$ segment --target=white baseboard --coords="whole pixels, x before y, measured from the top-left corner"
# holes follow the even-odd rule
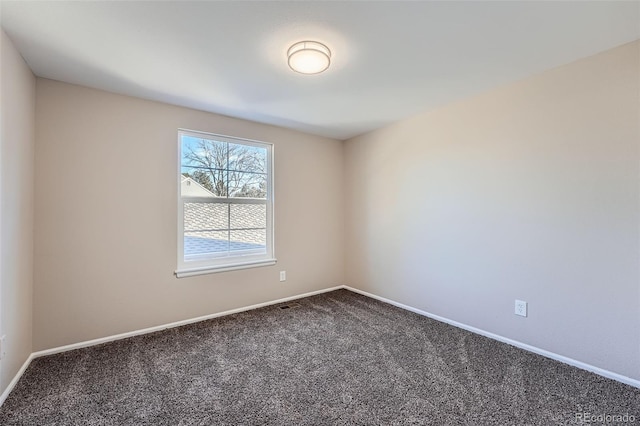
[[[346,286],[341,287],[354,292],[395,306],[444,323],[502,342],[525,350],[602,376],[640,389],[640,381],[620,374],[561,355],[505,337],[471,326],[439,316],[386,298],[354,288]]]
[[[32,361],[35,357],[33,353],[29,355],[29,356],[18,371],[17,373],[4,391],[0,396],[0,407],[1,407],[24,373]]]
[[[282,303],[344,288],[344,286],[337,286],[329,288],[297,295],[230,310],[198,317],[179,321],[166,324],[133,331],[91,340],[76,343],[39,351],[33,353],[34,358],[97,345],[127,338],[151,333],[216,318],[247,311],[272,305]]]

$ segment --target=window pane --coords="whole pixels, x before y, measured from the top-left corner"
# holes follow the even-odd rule
[[[267,186],[266,175],[254,173],[240,172],[229,171],[230,179],[230,197],[241,197],[266,199],[267,191]]]
[[[213,140],[183,135],[181,139],[182,143],[182,154],[181,165],[186,166],[199,167],[207,169],[223,169],[227,168],[227,143]]]
[[[181,193],[182,197],[227,197],[227,171],[214,169],[208,170],[190,167],[182,167],[181,178]]]
[[[228,168],[230,170],[235,170],[244,172],[263,173],[267,172],[266,164],[267,158],[267,148],[239,144],[229,143],[228,146],[229,161]]]
[[[230,250],[233,251],[255,249],[266,249],[266,229],[259,229],[257,230],[230,230]]]
[[[184,253],[185,257],[196,255],[201,255],[209,253],[215,253],[226,252],[229,250],[228,231],[185,231],[184,236]]]
[[[228,239],[228,206],[227,204],[184,202],[184,253],[185,257],[210,253],[226,252],[229,248]]]
[[[216,196],[227,196],[227,191],[228,145],[227,143],[213,140],[182,135],[181,139],[182,143],[181,173],[184,177],[189,178],[194,181],[196,185],[200,185]]]
[[[226,204],[210,203],[184,202],[184,228],[185,232],[192,231],[200,232],[205,231],[220,231],[228,229],[229,219],[229,206]]]
[[[261,228],[266,228],[266,204],[230,204],[230,225],[232,229]]]
[[[229,143],[229,196],[234,197],[266,198],[267,149],[248,145],[244,145]]]

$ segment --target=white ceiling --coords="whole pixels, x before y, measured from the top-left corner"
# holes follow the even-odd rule
[[[37,76],[272,124],[343,140],[415,114],[640,38],[640,2],[523,2],[517,1],[376,2],[362,1],[340,2],[237,2],[191,1],[137,2],[21,2],[2,0],[0,15],[2,26]],[[287,67],[286,50],[292,43],[309,38],[329,45],[333,53],[332,66],[323,75],[307,76],[294,73]]]

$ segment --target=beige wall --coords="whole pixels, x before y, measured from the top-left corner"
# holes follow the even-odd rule
[[[4,391],[32,351],[32,301],[33,279],[33,211],[35,90],[36,85],[34,76],[4,31],[0,29],[0,73],[1,77],[0,110],[0,241],[0,335],[6,335],[4,346],[6,357],[0,361],[0,394]]]
[[[36,116],[36,226],[34,306],[34,350],[40,350],[237,308],[343,284],[342,146],[341,142],[274,127],[38,78]],[[274,143],[275,175],[275,222],[276,266],[176,279],[173,274],[176,267],[177,233],[177,128],[184,128],[266,141]],[[287,270],[287,282],[279,282],[279,270]],[[138,185],[128,184],[134,178]]]
[[[422,114],[345,143],[347,283],[358,288],[481,329],[640,380],[639,172],[640,116],[640,89],[639,42],[635,42],[429,113]],[[515,298],[529,301],[530,316],[526,319],[513,315]]]

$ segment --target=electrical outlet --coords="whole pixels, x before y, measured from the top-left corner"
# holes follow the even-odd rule
[[[286,271],[280,271],[280,282],[286,281]]]
[[[527,317],[527,301],[515,300],[515,314],[520,316]]]

